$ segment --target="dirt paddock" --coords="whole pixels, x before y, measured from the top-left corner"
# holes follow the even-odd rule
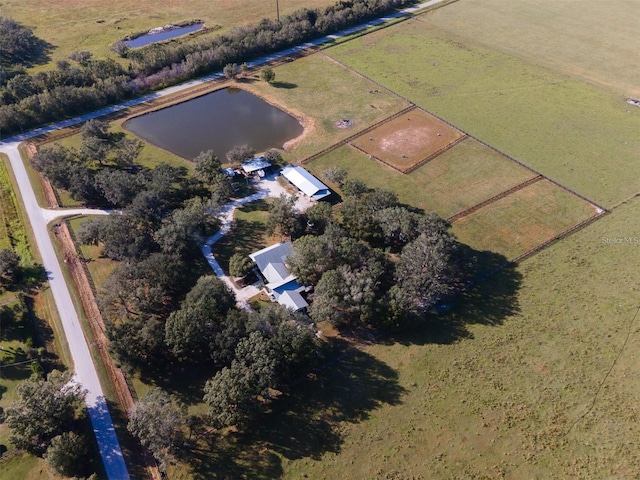
[[[424,159],[444,148],[464,135],[462,132],[422,110],[415,109],[394,119],[355,139],[351,143],[364,152],[378,158],[403,171],[409,169]]]

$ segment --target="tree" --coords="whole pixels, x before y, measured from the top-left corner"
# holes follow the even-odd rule
[[[85,51],[73,51],[69,56],[70,59],[79,63],[84,66],[88,63],[92,56],[91,52]]]
[[[221,168],[221,163],[219,159],[211,149],[205,152],[201,152],[194,160],[195,166],[194,170],[197,177],[204,182],[208,184],[213,183],[218,176],[222,175]]]
[[[415,312],[424,312],[433,307],[436,303],[445,299],[452,294],[461,283],[463,273],[462,269],[463,261],[460,246],[450,233],[446,232],[445,234],[422,234],[403,248],[400,258],[396,265],[395,277],[403,298],[409,299],[409,310]]]
[[[217,335],[225,330],[228,311],[235,305],[235,297],[226,285],[216,277],[209,275],[201,277],[182,303],[179,309],[170,314],[165,324],[165,339],[166,343],[180,360],[196,363],[212,358],[216,360],[215,344]]]
[[[105,168],[96,173],[94,180],[95,185],[98,190],[111,205],[122,208],[130,204],[139,192],[145,188],[146,184],[146,180],[143,175],[129,173],[122,170],[116,170],[109,168]]]
[[[51,439],[64,431],[75,417],[75,412],[81,403],[85,393],[78,384],[70,383],[71,375],[53,371],[46,380],[31,379],[20,383],[16,389],[18,397],[6,411],[6,424],[12,430],[9,439],[17,448],[23,448],[33,453],[40,454],[44,453]]]
[[[178,449],[183,444],[183,434],[182,429],[186,423],[186,406],[177,403],[167,392],[159,388],[153,388],[141,400],[135,403],[130,412],[129,421],[127,426],[128,430],[140,440],[141,444],[149,449],[159,463],[160,470],[165,471],[169,464],[174,459]]]
[[[345,196],[352,197],[358,197],[364,194],[370,190],[365,183],[359,180],[355,179],[347,179],[342,186],[342,190]]]
[[[323,231],[327,224],[331,221],[333,213],[332,207],[330,203],[324,202],[318,202],[306,210],[305,214],[308,220],[316,230]]]
[[[15,284],[19,279],[21,274],[20,263],[21,257],[10,248],[0,249],[0,282],[4,284]]]
[[[234,78],[240,73],[240,69],[236,63],[229,63],[224,66],[223,71],[225,78],[229,79],[233,79]]]
[[[271,149],[267,150],[264,155],[265,159],[269,161],[273,166],[281,166],[283,162],[283,159],[281,153],[276,149]]]
[[[266,82],[268,83],[272,83],[275,79],[275,73],[271,67],[267,66],[263,68],[262,69],[260,75],[261,79]]]
[[[276,353],[271,343],[262,333],[255,331],[238,343],[235,354],[235,358],[229,367],[225,367],[206,383],[204,401],[209,405],[209,413],[214,425],[219,428],[230,426],[246,427],[260,410],[264,400],[269,397],[269,387],[275,383],[277,363]]]
[[[81,130],[81,136],[83,141],[92,138],[96,138],[102,140],[109,140],[110,134],[109,136],[108,130],[109,126],[107,122],[97,119],[91,119],[84,123]]]
[[[200,255],[199,246],[204,242],[205,238],[212,235],[218,228],[218,220],[209,212],[208,204],[200,198],[193,198],[184,208],[175,210],[162,222],[162,226],[155,232],[154,238],[163,252],[179,255],[185,258],[193,258]]]
[[[334,166],[328,168],[322,172],[322,175],[325,179],[342,187],[346,179],[347,175],[346,170],[340,167],[334,165]]]
[[[22,26],[10,18],[0,16],[0,66],[11,66],[17,64],[26,63],[36,59],[42,52],[43,42],[33,35],[33,31],[30,28]]]
[[[266,230],[269,235],[276,233],[279,235],[291,238],[301,231],[301,217],[295,207],[296,197],[285,194],[281,194],[280,196],[274,199],[270,207],[266,225]]]
[[[229,272],[231,276],[238,277],[245,277],[253,269],[255,265],[248,256],[237,253],[230,258],[229,263]]]
[[[246,144],[243,145],[235,146],[225,155],[228,161],[233,164],[240,164],[247,161],[251,160],[255,154],[255,150]]]
[[[87,440],[74,432],[65,432],[53,438],[45,453],[44,457],[52,468],[62,476],[70,477],[78,473],[79,467],[84,464],[83,460],[87,452]]]
[[[110,320],[106,321],[106,332],[109,339],[110,350],[124,370],[130,373],[137,371],[143,371],[153,366],[156,370],[167,363],[166,346],[163,341],[164,323],[160,317],[143,312],[117,323]]]
[[[315,288],[313,301],[309,309],[309,314],[316,322],[327,321],[340,325],[366,324],[373,321],[378,307],[378,299],[382,297],[381,287],[381,280],[386,271],[381,264],[372,259],[367,264],[360,268],[354,269],[346,265],[341,265],[335,270],[325,272]]]
[[[402,246],[414,240],[422,233],[440,235],[446,234],[451,225],[448,222],[437,215],[433,213],[425,214],[420,214],[410,211],[404,207],[391,207],[377,211],[374,215],[375,219],[383,232],[385,245],[390,246]]]
[[[84,245],[98,245],[101,240],[101,230],[102,232],[103,219],[99,217],[89,217],[80,224],[80,227],[77,233],[77,240]]]
[[[117,166],[125,168],[132,167],[139,156],[144,146],[143,142],[138,139],[134,138],[123,137],[122,139],[115,144],[115,156],[114,160]]]
[[[354,268],[359,268],[370,255],[368,247],[363,243],[356,240],[348,235],[346,231],[336,224],[329,223],[322,236],[306,235],[293,242],[293,253],[287,258],[287,264],[290,270],[301,283],[315,285],[325,271],[336,269],[339,265],[348,265]]]

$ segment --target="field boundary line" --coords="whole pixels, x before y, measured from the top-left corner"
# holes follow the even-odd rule
[[[463,135],[436,151],[426,157],[418,162],[407,168],[401,171],[405,174],[409,174],[449,150],[453,148],[467,138],[467,136],[463,131]]]
[[[306,164],[336,149],[349,143],[356,138],[369,132],[381,125],[390,121],[404,114],[409,112],[418,107],[414,104],[411,105],[375,123],[352,135],[324,149],[301,160],[300,159],[300,164]]]
[[[363,78],[379,87],[389,93],[397,97],[402,99],[410,105],[415,105],[415,103],[410,100],[402,95],[401,95],[359,71],[353,68],[341,61],[335,58],[328,54],[324,51],[319,51],[318,53],[322,54],[330,60],[340,65],[360,77]]]
[[[404,173],[403,171],[396,166],[374,155],[367,152],[361,148],[354,144],[348,141],[348,145],[365,155],[372,159],[376,160],[393,169],[399,172],[400,173]]]
[[[552,179],[531,167],[500,150],[490,145],[473,135],[448,121],[439,115],[428,110],[416,104],[409,99],[397,93],[364,74],[352,67],[322,51],[322,54],[351,71],[377,85],[400,98],[410,103],[426,113],[436,118],[475,141],[508,159],[526,169],[536,174],[544,177],[544,178],[560,188],[580,198],[590,204],[603,211],[608,211],[606,208],[591,200],[568,187]],[[417,18],[414,15],[411,19]]]
[[[580,230],[598,219],[610,213],[609,211],[601,210],[595,214],[558,234],[552,238],[540,244],[526,252],[512,259],[509,263],[518,263],[545,248]]]
[[[500,193],[481,202],[457,213],[447,219],[447,221],[451,223],[459,219],[474,213],[482,208],[507,196],[546,178],[542,175],[537,175]]]

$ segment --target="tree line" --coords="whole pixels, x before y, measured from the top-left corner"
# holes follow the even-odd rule
[[[288,267],[301,284],[315,286],[308,313],[315,322],[329,321],[340,327],[356,329],[366,326],[385,329],[405,327],[422,319],[439,303],[446,303],[473,275],[473,261],[451,232],[449,223],[435,214],[418,212],[405,205],[400,204],[396,195],[383,189],[372,189],[359,180],[346,179],[346,172],[333,166],[325,172],[326,179],[341,184],[344,200],[337,208],[339,215],[334,215],[334,210],[328,203],[318,203],[303,215],[296,211],[293,197],[282,196],[273,203],[267,221],[267,231],[293,239],[293,253],[287,260]],[[234,268],[241,274],[240,259],[234,258]]]
[[[137,49],[116,48],[120,55],[130,60],[126,68],[112,59],[94,60],[89,52],[75,52],[70,58],[75,64],[60,60],[54,70],[31,75],[20,70],[0,72],[0,132],[5,135],[63,118],[81,114],[160,88],[172,85],[213,72],[222,70],[226,65],[241,64],[255,58],[320,37],[383,15],[413,2],[413,0],[353,0],[339,2],[327,8],[299,10],[278,20],[262,19],[258,24],[235,28],[227,34],[198,39],[192,42],[171,42],[150,45]]]
[[[315,366],[322,355],[315,328],[307,318],[278,306],[269,306],[257,312],[248,312],[237,307],[234,294],[222,281],[212,275],[200,252],[200,245],[219,228],[214,211],[228,201],[233,192],[230,178],[223,174],[220,161],[210,150],[196,156],[193,176],[184,169],[162,164],[152,169],[143,169],[134,164],[138,145],[130,145],[126,138],[109,132],[106,124],[93,120],[83,126],[81,147],[71,150],[57,145],[43,149],[32,158],[32,164],[59,188],[67,188],[81,200],[101,200],[119,208],[118,214],[85,220],[76,235],[80,243],[101,245],[101,253],[118,264],[99,291],[98,302],[106,323],[111,352],[125,371],[156,379],[168,372],[196,369],[209,379],[204,383],[202,400],[209,406],[209,414],[199,419],[186,415],[182,404],[162,390],[153,391],[137,403],[130,417],[129,429],[152,451],[163,469],[188,445],[187,431],[200,424],[218,428],[248,426],[291,381]],[[252,157],[255,152],[244,144],[227,152],[228,161],[240,161]],[[268,151],[266,157],[277,163],[280,159],[276,151]]]

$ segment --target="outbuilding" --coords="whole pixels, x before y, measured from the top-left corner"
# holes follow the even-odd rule
[[[282,168],[281,175],[297,188],[310,198],[315,200],[319,200],[328,196],[332,193],[329,188],[314,176],[302,167],[289,165]]]

